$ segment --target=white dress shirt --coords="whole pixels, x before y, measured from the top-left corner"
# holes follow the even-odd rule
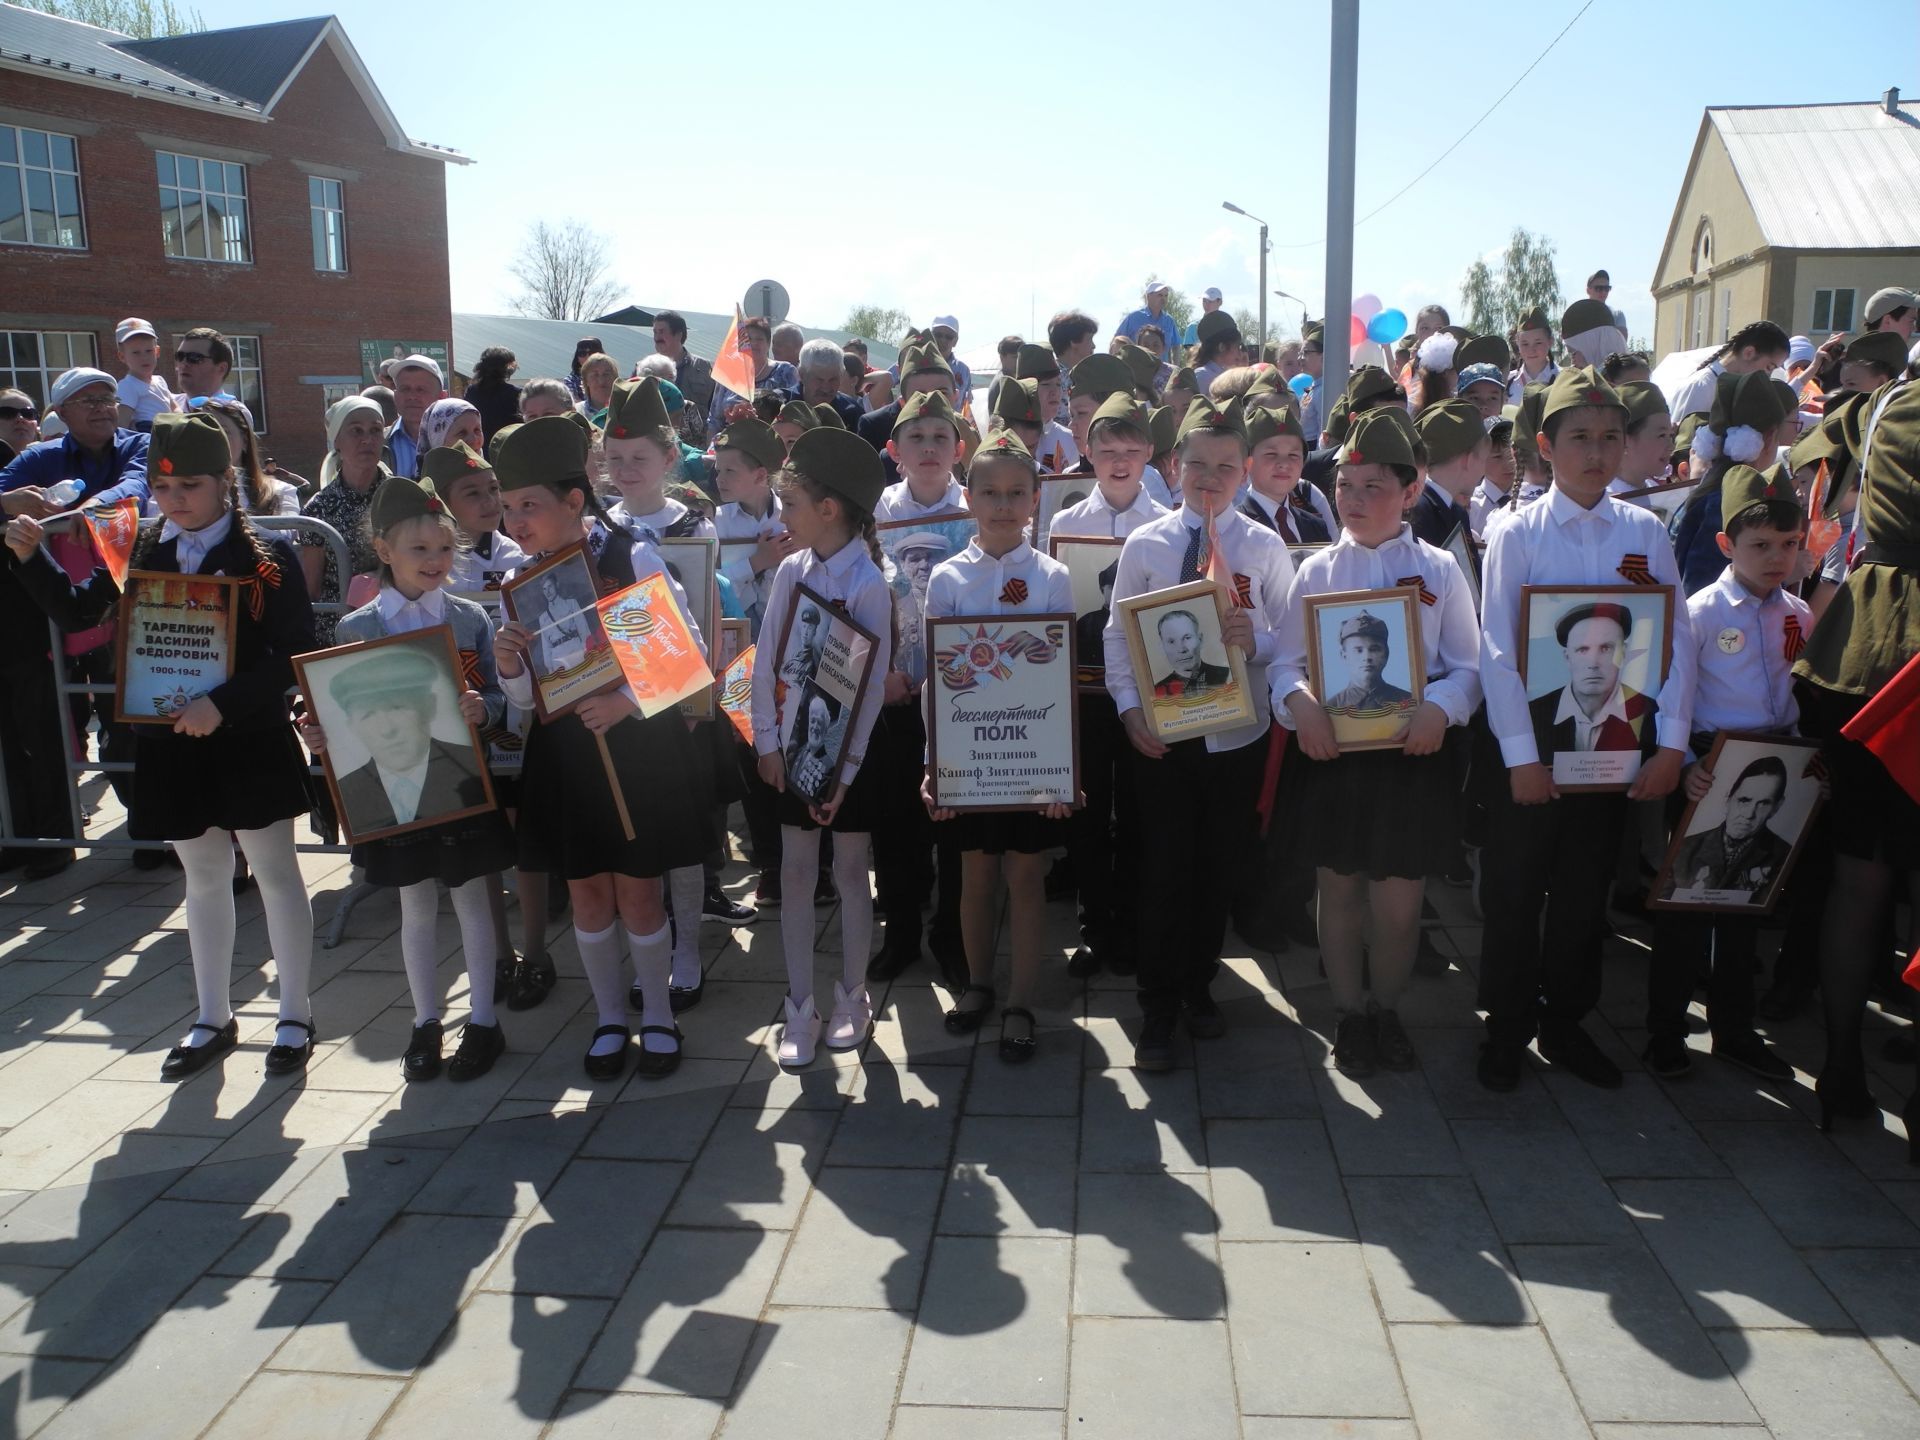
[[[1034,458],[1043,472],[1064,473],[1080,462],[1080,452],[1070,429],[1054,419],[1046,423]]]
[[[1153,498],[1142,485],[1136,489],[1133,501],[1124,509],[1114,509],[1097,483],[1086,499],[1060,511],[1054,516],[1047,536],[1088,536],[1123,539],[1146,524],[1172,512]]]
[[[1329,545],[1304,559],[1295,573],[1280,626],[1278,656],[1269,671],[1274,713],[1283,725],[1293,729],[1293,718],[1284,701],[1294,690],[1310,694],[1304,597],[1331,593],[1390,589],[1417,582],[1424,592],[1419,611],[1424,699],[1441,707],[1452,725],[1466,725],[1482,699],[1479,675],[1479,625],[1469,587],[1453,554],[1416,538],[1404,521],[1395,536],[1370,549],[1343,532]]]
[[[923,504],[912,495],[909,482],[904,479],[886,487],[875,507],[875,523],[906,519],[915,519],[958,511],[964,513],[968,509],[965,489],[957,479],[949,477],[945,492],[931,504]]]
[[[375,768],[393,811],[396,823],[405,825],[412,822],[417,812],[420,798],[428,772],[431,756],[430,750],[418,764],[405,771],[390,771],[376,761]]]
[[[781,518],[782,510],[778,496],[769,491],[770,505],[764,514],[756,516],[735,501],[719,507],[714,524],[720,543],[720,572],[727,576],[739,605],[752,617],[757,618],[755,607],[763,602],[762,586],[771,576],[772,570],[756,573],[751,559],[759,542],[783,534],[786,528]]]
[[[882,700],[885,677],[891,663],[892,595],[878,567],[873,562],[862,539],[855,537],[826,559],[810,548],[785,558],[770,580],[761,633],[779,646],[802,584],[847,612],[855,622],[874,635],[873,657],[865,692],[853,718],[841,778],[850,785],[860,768]],[[751,692],[751,716],[756,754],[766,755],[783,749],[783,731],[776,695],[781,656],[770,652],[765,663],[756,663]]]
[[[1074,608],[1068,568],[1061,562],[1040,553],[1023,541],[1004,556],[994,558],[982,550],[976,537],[962,553],[939,564],[932,572],[927,588],[926,615],[928,619],[957,615],[994,615],[1016,613],[1072,613]],[[1019,581],[1018,598],[1008,588],[1013,581]]]
[[[210,550],[224,541],[231,529],[234,512],[229,508],[215,521],[199,530],[191,531],[183,530],[170,519],[163,524],[158,543],[175,542],[176,563],[181,574],[196,574]]]
[[[1669,415],[1677,423],[1689,414],[1710,412],[1720,376],[1725,373],[1725,366],[1717,359],[1696,370],[1673,388],[1669,397]]]
[[[1550,360],[1545,368],[1537,375],[1529,375],[1523,365],[1516,368],[1510,378],[1508,388],[1508,404],[1517,405],[1521,403],[1527,386],[1536,384],[1551,385],[1559,373],[1557,365]]]
[[[1508,768],[1540,761],[1518,657],[1528,640],[1520,632],[1522,587],[1530,585],[1621,585],[1631,582],[1621,573],[1629,555],[1639,556],[1658,584],[1667,587],[1675,598],[1672,665],[1658,696],[1657,734],[1659,746],[1687,753],[1696,676],[1696,650],[1671,543],[1657,515],[1604,495],[1591,510],[1582,508],[1554,486],[1536,503],[1511,508],[1491,531],[1483,575],[1483,628],[1480,672],[1490,724]]]
[[[477,538],[469,550],[457,551],[446,587],[457,593],[471,594],[498,590],[505,579],[526,563],[526,553],[501,530]]]
[[[1204,736],[1209,752],[1231,751],[1264,738],[1271,726],[1267,669],[1278,653],[1278,635],[1293,574],[1292,558],[1279,535],[1230,510],[1215,518],[1215,539],[1236,584],[1245,580],[1254,635],[1254,653],[1246,661],[1247,679],[1255,712],[1254,723]],[[1140,680],[1134,673],[1120,601],[1179,585],[1191,531],[1204,525],[1204,516],[1184,506],[1137,528],[1128,536],[1118,563],[1111,613],[1104,633],[1105,683],[1120,713],[1141,707]]]
[[[1702,732],[1725,730],[1791,732],[1797,727],[1798,709],[1792,686],[1791,665],[1812,631],[1811,608],[1796,595],[1778,587],[1765,597],[1756,596],[1728,569],[1709,585],[1689,597],[1687,606],[1698,658],[1692,729]]]
[[[374,602],[389,634],[405,634],[445,623],[446,597],[443,589],[425,590],[418,600],[409,600],[396,588],[388,584],[382,587]]]
[[[692,513],[686,505],[670,496],[663,496],[661,507],[644,515],[634,514],[623,501],[617,501],[609,507],[608,514],[618,528],[654,542],[666,537],[668,531]],[[673,538],[716,538],[716,530],[712,521],[702,517],[692,526],[676,534]]]
[[[1507,492],[1494,484],[1491,480],[1483,477],[1475,489],[1470,499],[1469,510],[1472,529],[1475,539],[1484,539],[1490,517],[1501,508]]]
[[[1580,708],[1570,686],[1562,690],[1553,725],[1570,723],[1574,726],[1576,752],[1591,753],[1597,749],[1598,736],[1609,721],[1617,721],[1622,725],[1630,724],[1626,713],[1624,687],[1616,684],[1606,703],[1596,714],[1589,716]]]

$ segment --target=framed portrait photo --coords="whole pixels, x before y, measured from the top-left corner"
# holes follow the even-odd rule
[[[715,651],[715,662],[712,668],[717,675],[722,675],[752,643],[751,636],[751,622],[744,619],[723,619],[719,621],[720,631]]]
[[[1062,511],[1088,498],[1098,486],[1096,476],[1089,474],[1041,475],[1039,483],[1039,503],[1034,524],[1034,534],[1044,539],[1050,536],[1054,518]]]
[[[806,586],[799,585],[775,652],[779,666],[775,689],[779,707],[778,723],[788,787],[814,805],[824,805],[833,795],[850,738],[850,726],[871,677],[876,639],[841,609]]]
[[[131,571],[123,584],[116,625],[116,719],[124,723],[172,724],[180,710],[231,678],[238,616],[238,578]]]
[[[1310,689],[1330,717],[1337,745],[1342,751],[1401,747],[1407,723],[1422,702],[1425,678],[1418,591],[1410,586],[1383,590],[1328,593],[1303,597]]]
[[[877,523],[876,533],[885,561],[885,577],[894,595],[898,633],[894,664],[917,685],[927,676],[927,654],[924,633],[925,594],[933,568],[964,551],[976,532],[975,520],[965,512],[955,511],[940,515]]]
[[[396,835],[485,812],[495,806],[485,745],[477,731],[460,715],[459,700],[464,684],[451,627],[441,626],[293,657],[297,678],[309,708],[326,732],[326,749],[320,758],[349,844]]]
[[[1172,742],[1251,724],[1257,716],[1241,654],[1223,644],[1220,589],[1212,581],[1200,580],[1118,601],[1149,729],[1160,741]]]
[[[503,584],[500,594],[507,618],[525,627],[532,635],[528,658],[533,677],[535,706],[541,721],[549,721],[569,713],[580,701],[621,687],[625,682],[621,666],[607,638],[596,606],[600,596],[591,556],[583,539]]]
[[[1822,800],[1823,771],[1818,762],[1819,742],[1810,739],[1721,731],[1703,763],[1714,779],[1707,794],[1684,811],[1648,900],[1651,909],[1733,913],[1760,916],[1771,914],[1805,843]]]
[[[723,667],[718,656],[720,613],[717,578],[719,546],[716,539],[703,537],[683,537],[659,540],[656,546],[668,573],[681,587],[687,598],[688,616],[715,658],[713,669],[717,675]],[[715,697],[710,689],[680,704],[681,713],[697,719],[713,718]]]
[[[1118,561],[1125,540],[1111,537],[1049,536],[1048,547],[1051,556],[1067,566],[1073,595],[1076,683],[1082,691],[1104,692],[1104,631],[1109,618]]]
[[[1624,585],[1592,587],[1522,586],[1520,666],[1541,761],[1550,766],[1555,785],[1564,792],[1625,790],[1658,747],[1656,732],[1659,697],[1671,664],[1674,592],[1667,586]]]
[[[1322,541],[1313,542],[1294,542],[1287,545],[1290,557],[1297,571],[1301,563],[1313,555],[1326,548],[1330,542]]]
[[[1073,615],[1055,614],[943,617],[928,622],[931,652],[929,758],[936,807],[961,811],[1023,811],[1076,803],[1078,796],[1077,689],[1074,671]]]

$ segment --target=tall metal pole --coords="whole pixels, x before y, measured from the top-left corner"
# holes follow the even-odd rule
[[[1259,291],[1259,323],[1260,331],[1254,358],[1255,363],[1263,362],[1266,341],[1268,296],[1267,277],[1268,225],[1263,221],[1260,226]]]
[[[1344,389],[1350,365],[1349,317],[1352,310],[1352,259],[1356,147],[1357,78],[1359,0],[1333,0],[1331,13],[1327,217],[1323,383],[1329,395],[1320,412],[1325,415],[1333,397]]]

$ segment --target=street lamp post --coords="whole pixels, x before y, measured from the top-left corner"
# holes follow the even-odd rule
[[[1278,297],[1291,300],[1302,306],[1301,336],[1304,340],[1304,331],[1309,319],[1309,313],[1305,302],[1298,297],[1283,290],[1275,289],[1272,293]]]
[[[1331,31],[1328,116],[1328,195],[1326,217],[1325,327],[1323,374],[1334,394],[1345,386],[1351,359],[1349,316],[1351,312],[1356,141],[1358,26],[1360,0],[1335,0],[1331,12]]]
[[[1223,209],[1255,221],[1259,226],[1259,335],[1256,340],[1255,351],[1255,363],[1259,362],[1264,356],[1265,333],[1267,328],[1267,282],[1268,224],[1230,201],[1223,201]]]

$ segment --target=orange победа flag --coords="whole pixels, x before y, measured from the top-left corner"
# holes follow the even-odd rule
[[[94,547],[116,585],[124,588],[139,522],[139,501],[132,497],[127,497],[111,505],[90,508],[80,512]]]
[[[751,357],[741,350],[739,342],[744,317],[736,304],[733,321],[718,353],[712,362],[711,373],[714,379],[742,398],[751,401],[754,394],[755,366]]]
[[[700,693],[715,682],[664,573],[656,573],[595,603],[605,633],[643,714],[650,717]]]

